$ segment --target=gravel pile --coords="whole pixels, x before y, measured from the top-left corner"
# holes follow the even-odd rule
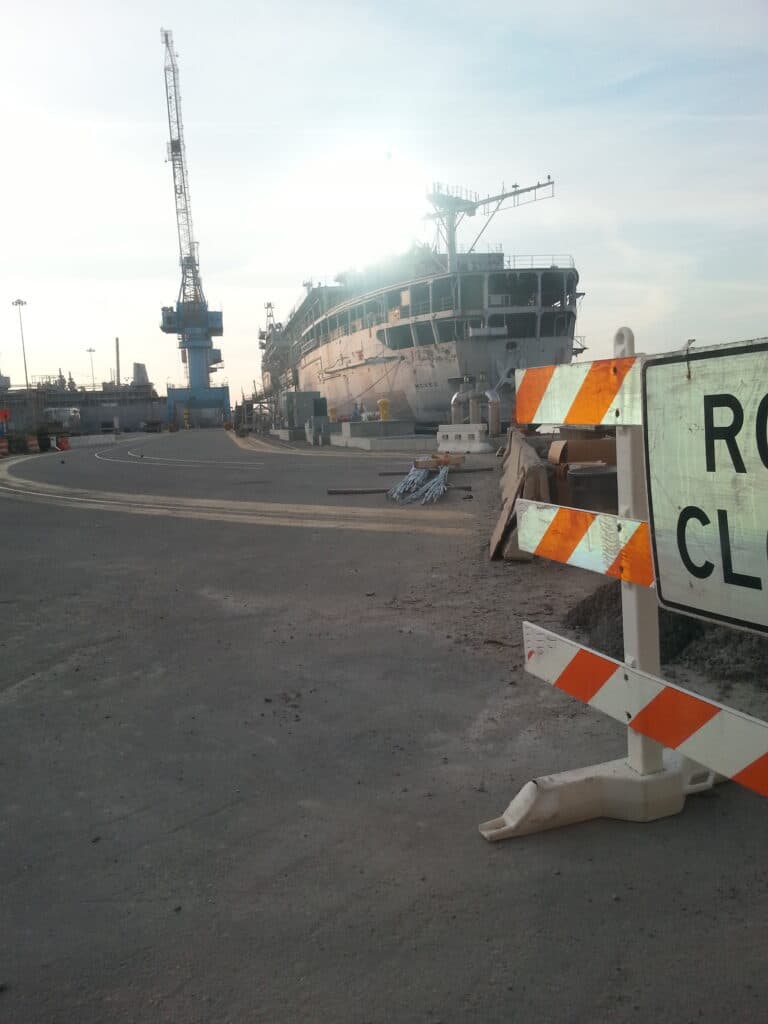
[[[659,615],[661,660],[665,664],[675,664],[692,671],[730,681],[762,679],[768,666],[768,639],[751,634],[705,623],[699,620],[660,609]],[[620,582],[611,581],[574,606],[564,620],[565,625],[583,635],[585,642],[598,651],[618,659],[623,658]]]

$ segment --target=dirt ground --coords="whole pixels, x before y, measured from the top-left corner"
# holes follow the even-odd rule
[[[444,562],[434,567],[406,596],[399,598],[399,604],[418,607],[420,620],[428,619],[457,645],[494,651],[509,663],[513,650],[516,665],[521,665],[522,635],[517,625],[525,618],[552,629],[560,627],[567,612],[582,600],[593,595],[602,582],[600,578],[582,570],[537,559],[529,563],[494,561],[488,560],[488,541],[499,512],[499,472],[452,476],[455,483],[471,481],[473,504],[478,513],[477,536],[461,550],[447,550]],[[485,465],[494,465],[490,459],[484,459]],[[499,459],[493,470],[501,467]]]
[[[768,639],[748,632],[719,626],[696,618],[659,609],[660,655],[664,676],[671,681],[759,717],[768,717],[768,689],[764,677],[768,659]],[[540,625],[546,625],[612,658],[623,659],[621,583],[551,565],[537,558],[531,565],[499,562],[488,565],[486,574],[474,570],[474,579],[485,579],[485,593],[520,585],[516,597],[521,611],[527,618],[529,606]],[[500,507],[500,498],[496,492],[499,476],[495,473],[477,479],[476,497],[483,506],[490,536]],[[504,629],[504,618],[509,606],[503,598],[484,607],[483,623],[491,630],[480,642],[493,643],[493,634]],[[533,438],[540,455],[546,452],[550,439]],[[478,637],[470,634],[467,642],[477,642]]]
[[[617,660],[623,656],[620,584],[589,572],[535,558],[531,563],[488,561],[486,544],[499,512],[498,472],[453,477],[455,481],[472,480],[473,498],[481,508],[485,526],[475,546],[463,552],[458,566],[452,560],[439,572],[435,572],[405,600],[419,605],[423,616],[432,613],[436,625],[450,619],[454,622],[453,642],[493,650],[517,668],[522,668],[522,637],[516,625],[523,618],[585,644]],[[668,680],[757,717],[768,718],[768,640],[747,632],[731,629],[660,609],[659,616],[662,671]],[[510,595],[514,593],[514,606],[510,605]]]

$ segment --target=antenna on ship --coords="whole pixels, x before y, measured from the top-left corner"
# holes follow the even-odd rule
[[[546,181],[523,187],[516,184],[509,190],[504,189],[496,195],[480,198],[478,194],[459,187],[448,186],[438,182],[433,183],[432,190],[427,197],[435,211],[426,217],[436,221],[438,232],[445,246],[447,255],[447,271],[452,272],[457,269],[457,250],[456,237],[457,229],[464,217],[473,217],[480,211],[486,218],[485,222],[467,251],[472,252],[495,215],[501,210],[511,208],[554,197],[554,180],[548,175]],[[513,200],[506,206],[502,205],[508,200]]]

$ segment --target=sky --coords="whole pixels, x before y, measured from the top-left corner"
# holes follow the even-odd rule
[[[330,282],[336,273],[406,249],[415,240],[431,240],[425,193],[435,179],[483,193],[554,177],[556,198],[498,215],[484,239],[512,254],[572,254],[585,292],[577,327],[592,359],[609,355],[616,328],[631,326],[639,352],[671,351],[694,337],[700,345],[768,335],[768,4],[763,0],[665,0],[631,6],[601,0],[481,7],[445,0],[340,3],[276,0],[165,3],[8,0],[0,44],[0,107],[6,142],[0,171],[0,371],[24,383],[16,299],[22,299],[29,376],[71,372],[79,384],[91,384],[88,349],[92,347],[96,382],[113,376],[115,336],[121,338],[121,376],[142,361],[159,390],[184,381],[175,339],[159,331],[160,307],[175,304],[180,280],[164,86],[161,26],[172,30],[178,56],[193,217],[209,306],[224,312],[223,369],[212,382],[229,384],[234,399],[260,383],[258,337],[267,300],[284,319],[308,279]]]

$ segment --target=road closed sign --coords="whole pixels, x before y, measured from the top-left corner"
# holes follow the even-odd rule
[[[651,534],[658,599],[664,607],[768,635],[768,340],[763,340],[647,359],[643,367],[643,402],[646,470]]]

